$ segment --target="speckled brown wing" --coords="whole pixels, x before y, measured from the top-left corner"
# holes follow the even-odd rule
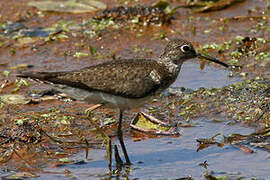
[[[44,81],[48,81],[57,84],[62,84],[91,91],[99,91],[116,95],[124,97],[133,98],[141,98],[150,95],[154,93],[159,89],[163,89],[168,85],[163,82],[168,82],[170,77],[165,68],[160,65],[154,60],[119,60],[88,67],[77,71],[66,72],[52,73],[44,73],[39,75],[33,76],[28,75],[28,77],[39,79]]]
[[[78,71],[74,71],[70,73],[63,74],[56,77],[58,82],[64,81],[68,85],[74,87],[79,87],[91,91],[100,91],[108,93],[125,97],[134,98],[139,98],[144,97],[153,93],[161,87],[161,83],[166,75],[163,68],[155,61],[151,60],[122,60],[118,61],[110,62],[85,68]]]

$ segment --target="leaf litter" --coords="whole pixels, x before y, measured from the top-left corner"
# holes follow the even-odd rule
[[[246,0],[187,0],[187,5],[185,6],[193,9],[193,10],[197,12],[201,12],[214,11],[223,9],[228,7],[229,6],[233,5],[233,4],[245,1]]]
[[[106,8],[106,4],[103,3],[99,1],[93,0],[68,0],[66,1],[34,1],[28,2],[29,7],[30,6],[33,6],[43,11],[52,11],[59,12],[78,13],[86,13],[93,12],[98,10],[102,10]]]

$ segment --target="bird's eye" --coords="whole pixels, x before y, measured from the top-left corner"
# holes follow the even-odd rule
[[[188,45],[183,45],[180,47],[182,52],[187,52],[191,50],[190,46]]]

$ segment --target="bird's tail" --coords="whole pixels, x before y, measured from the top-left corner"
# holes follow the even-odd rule
[[[22,72],[16,75],[17,77],[26,78],[36,79],[45,81],[55,77],[60,74],[58,73],[60,72]]]

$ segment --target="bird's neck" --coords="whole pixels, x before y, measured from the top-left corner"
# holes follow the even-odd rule
[[[177,64],[173,63],[173,60],[172,62],[171,58],[164,56],[160,56],[159,60],[158,58],[158,63],[166,68],[169,74],[171,74],[173,76],[177,76],[179,74],[182,64],[182,63]]]

